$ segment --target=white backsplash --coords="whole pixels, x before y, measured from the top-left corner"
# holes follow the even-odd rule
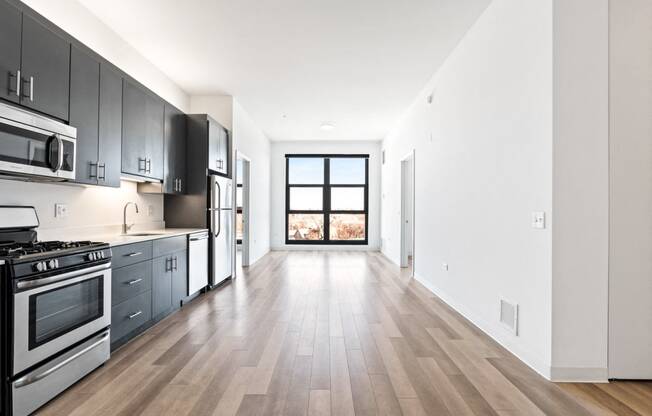
[[[127,214],[128,222],[138,224],[133,228],[142,230],[164,227],[163,216],[163,196],[154,194],[138,194],[135,182],[122,181],[120,189],[68,184],[26,182],[0,179],[0,205],[17,205],[32,206],[36,208],[40,223],[39,232],[39,239],[83,239],[85,235],[91,235],[104,232],[108,233],[112,232],[119,233],[123,218],[123,207],[128,202],[138,203],[139,211],[137,215],[133,206],[129,207]],[[67,204],[67,218],[55,218],[55,204]]]

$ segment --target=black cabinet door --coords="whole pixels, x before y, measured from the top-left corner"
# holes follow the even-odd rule
[[[164,165],[164,192],[170,194],[183,194],[185,185],[186,157],[186,117],[184,113],[170,105],[165,105],[165,142]]]
[[[215,171],[219,171],[219,164],[220,152],[219,148],[220,144],[220,126],[216,124],[209,120],[208,123],[208,169]]]
[[[188,276],[187,259],[187,251],[185,250],[173,254],[173,262],[172,289],[172,299],[173,307],[177,308],[181,306],[181,302],[185,299],[187,291]]]
[[[148,171],[145,176],[163,181],[164,141],[165,104],[159,97],[147,94],[147,99],[146,112],[147,116],[146,121],[146,132],[147,136],[146,147],[148,161]]]
[[[153,261],[152,288],[152,316],[157,317],[169,311],[172,307],[172,278],[173,258],[169,256],[165,256],[163,257],[155,258]]]
[[[20,11],[5,1],[0,1],[0,98],[15,102],[19,102],[18,87],[19,82],[18,73],[20,69],[21,47],[21,32],[22,16]]]
[[[146,123],[147,113],[147,94],[137,86],[125,79],[123,83],[122,134],[122,141],[121,158],[122,172],[129,174],[145,176],[147,171],[147,149],[146,145],[147,135]]]
[[[224,128],[220,126],[220,130],[219,160],[220,164],[219,168],[219,172],[225,175],[229,175],[230,158],[229,156],[230,152],[229,143],[229,138],[228,131]]]
[[[21,76],[22,80],[21,93],[21,104],[33,109],[63,120],[68,120],[69,116],[70,44],[27,15],[23,13],[22,38],[22,55]]]
[[[99,172],[98,176],[99,184],[114,187],[120,187],[121,159],[122,115],[122,77],[107,65],[103,64],[100,68],[99,135]]]
[[[74,46],[71,50],[70,98],[70,125],[77,128],[76,155],[76,175],[75,182],[89,184],[98,184],[98,140],[100,64],[90,56]]]

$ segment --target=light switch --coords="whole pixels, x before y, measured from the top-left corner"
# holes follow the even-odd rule
[[[533,212],[532,215],[532,228],[539,229],[544,229],[546,228],[545,219],[545,212]]]

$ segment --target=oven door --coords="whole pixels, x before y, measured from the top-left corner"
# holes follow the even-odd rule
[[[19,281],[14,296],[14,345],[13,376],[19,373],[109,326],[110,322],[111,292],[111,276],[110,263],[90,268],[30,281]]]
[[[4,172],[22,175],[34,175],[62,179],[74,179],[75,175],[74,165],[75,161],[75,140],[68,137],[30,126],[8,120],[0,119],[0,170]]]

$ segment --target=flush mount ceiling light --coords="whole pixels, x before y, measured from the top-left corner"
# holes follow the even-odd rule
[[[330,131],[334,129],[335,127],[333,123],[327,122],[325,122],[321,124],[320,128],[325,131]]]

